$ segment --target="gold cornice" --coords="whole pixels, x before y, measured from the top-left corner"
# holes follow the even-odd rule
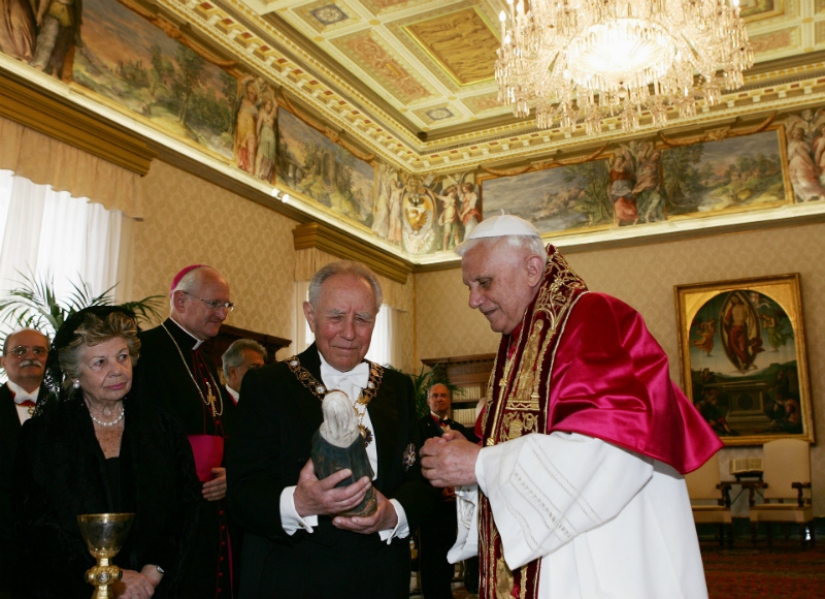
[[[443,271],[446,270],[461,270],[461,261],[460,257],[456,255],[454,258],[438,262],[433,262],[421,264],[415,264],[413,270],[413,274],[419,274]]]
[[[104,122],[100,117],[68,104],[57,96],[35,87],[24,79],[7,72],[0,72],[0,116],[44,134],[142,176],[148,173],[152,161],[158,154],[141,138],[123,129]]]
[[[394,255],[377,248],[368,245],[357,237],[331,227],[325,223],[309,222],[300,225],[293,229],[294,246],[295,251],[306,249],[317,249],[339,257],[364,263],[378,274],[400,283],[405,284],[412,269],[412,265]]]

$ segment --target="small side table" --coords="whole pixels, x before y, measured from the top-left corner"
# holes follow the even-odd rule
[[[760,489],[764,488],[765,485],[762,479],[763,475],[763,471],[759,470],[747,471],[749,472],[738,473],[735,475],[742,488],[740,494],[747,489],[749,492],[749,506],[755,506],[755,497],[758,493],[761,499],[763,496]]]
[[[763,470],[749,470],[751,471],[739,472],[734,474],[736,481],[732,483],[741,487],[739,491],[734,498],[732,503],[736,501],[742,494],[745,490],[749,490],[749,506],[754,505],[754,493],[758,492],[758,488],[762,488],[762,482]]]

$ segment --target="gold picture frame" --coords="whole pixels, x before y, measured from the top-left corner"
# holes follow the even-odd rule
[[[801,297],[800,274],[795,274],[675,286],[682,384],[686,394],[727,446],[755,445],[779,438],[795,438],[814,443],[814,430]]]

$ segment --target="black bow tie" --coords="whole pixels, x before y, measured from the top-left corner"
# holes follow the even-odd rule
[[[444,419],[439,418],[439,424],[442,426],[448,426],[450,425],[450,421],[448,418],[444,418]]]

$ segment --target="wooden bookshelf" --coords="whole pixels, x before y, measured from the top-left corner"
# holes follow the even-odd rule
[[[474,426],[476,417],[476,407],[479,401],[486,396],[487,384],[496,354],[491,353],[487,354],[481,354],[424,359],[421,361],[431,369],[437,365],[444,365],[449,382],[460,389],[454,393],[452,407],[453,419],[466,426]]]

